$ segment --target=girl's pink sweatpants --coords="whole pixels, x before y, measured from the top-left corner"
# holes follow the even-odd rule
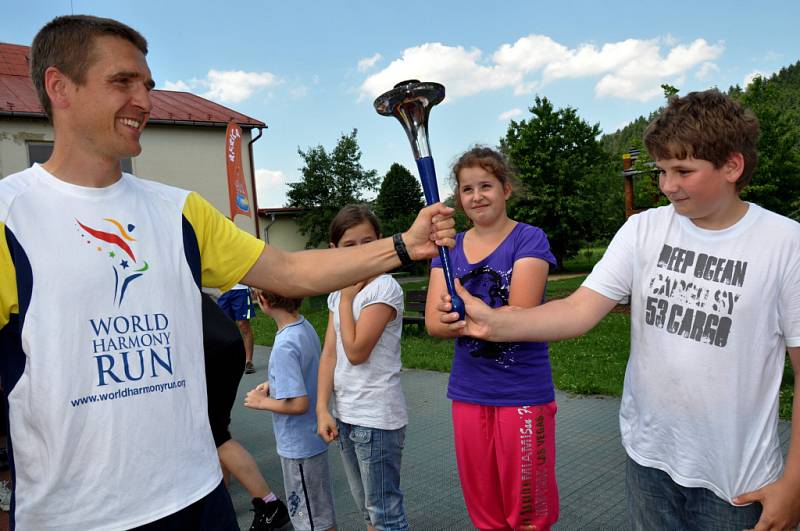
[[[452,408],[457,464],[466,506],[473,523],[480,530],[549,530],[559,517],[559,500],[555,472],[555,416],[557,408],[554,401],[547,404],[531,406],[486,406],[453,401]]]

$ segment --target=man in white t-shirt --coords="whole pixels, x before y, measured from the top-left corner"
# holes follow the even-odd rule
[[[141,153],[140,138],[153,106],[149,94],[155,84],[146,61],[147,42],[136,30],[114,20],[79,15],[54,18],[36,35],[30,52],[31,78],[54,129],[54,148],[49,161],[0,180],[0,375],[8,405],[10,453],[15,481],[11,509],[12,527],[37,530],[160,529],[224,530],[238,529],[232,503],[225,489],[207,414],[201,319],[201,286],[227,290],[238,282],[292,296],[326,293],[399,266],[410,259],[430,258],[437,254],[435,243],[453,245],[452,210],[438,204],[422,210],[411,229],[401,235],[354,248],[285,253],[238,229],[199,195],[121,172],[120,160]]]
[[[603,257],[581,287],[569,297],[534,308],[503,313],[491,310],[461,289],[468,317],[460,323],[443,300],[441,319],[462,333],[495,341],[539,341],[565,339],[586,333],[626,295],[631,299],[631,347],[620,410],[621,439],[628,455],[627,487],[630,522],[634,530],[679,529],[741,529],[772,530],[795,529],[800,521],[800,378],[795,378],[795,401],[791,442],[785,468],[777,434],[779,391],[787,351],[796,374],[800,373],[800,224],[740,199],[739,193],[750,180],[757,162],[758,121],[750,111],[716,89],[674,98],[649,127],[643,139],[659,170],[659,186],[672,204],[633,215],[617,233]]]

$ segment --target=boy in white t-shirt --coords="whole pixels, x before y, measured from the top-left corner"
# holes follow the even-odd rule
[[[796,380],[791,444],[785,469],[777,433],[778,396],[787,350],[796,374],[800,371],[800,224],[740,199],[739,193],[749,181],[756,166],[759,129],[756,116],[716,89],[674,98],[646,130],[644,141],[659,170],[659,186],[672,204],[633,215],[617,233],[604,256],[578,290],[569,297],[529,309],[507,312],[493,311],[462,289],[468,320],[459,322],[455,313],[443,313],[442,320],[461,333],[495,341],[548,341],[580,336],[598,323],[623,297],[631,296],[631,347],[620,410],[622,441],[628,455],[627,492],[630,523],[634,530],[667,529],[795,529],[800,519],[800,426],[798,401],[800,386]],[[442,301],[439,310],[450,312],[449,301]]]

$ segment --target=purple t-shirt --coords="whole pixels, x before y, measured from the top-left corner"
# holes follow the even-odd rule
[[[454,356],[448,390],[448,399],[485,405],[506,406],[544,404],[554,400],[554,389],[547,343],[533,342],[520,342],[512,343],[490,342],[467,337],[456,338]],[[492,307],[499,307],[508,304],[513,266],[516,260],[529,257],[539,258],[555,266],[556,261],[550,250],[546,235],[541,229],[518,222],[511,232],[495,250],[481,261],[473,264],[469,263],[463,251],[464,233],[456,234],[456,246],[450,253],[453,273],[470,293]],[[441,267],[440,258],[432,260],[432,267]]]

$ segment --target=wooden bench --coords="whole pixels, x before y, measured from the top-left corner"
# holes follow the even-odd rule
[[[425,317],[424,317],[427,294],[427,289],[420,290],[411,290],[406,293],[403,318],[403,327],[407,325],[416,327],[417,332],[423,332],[425,325]]]

